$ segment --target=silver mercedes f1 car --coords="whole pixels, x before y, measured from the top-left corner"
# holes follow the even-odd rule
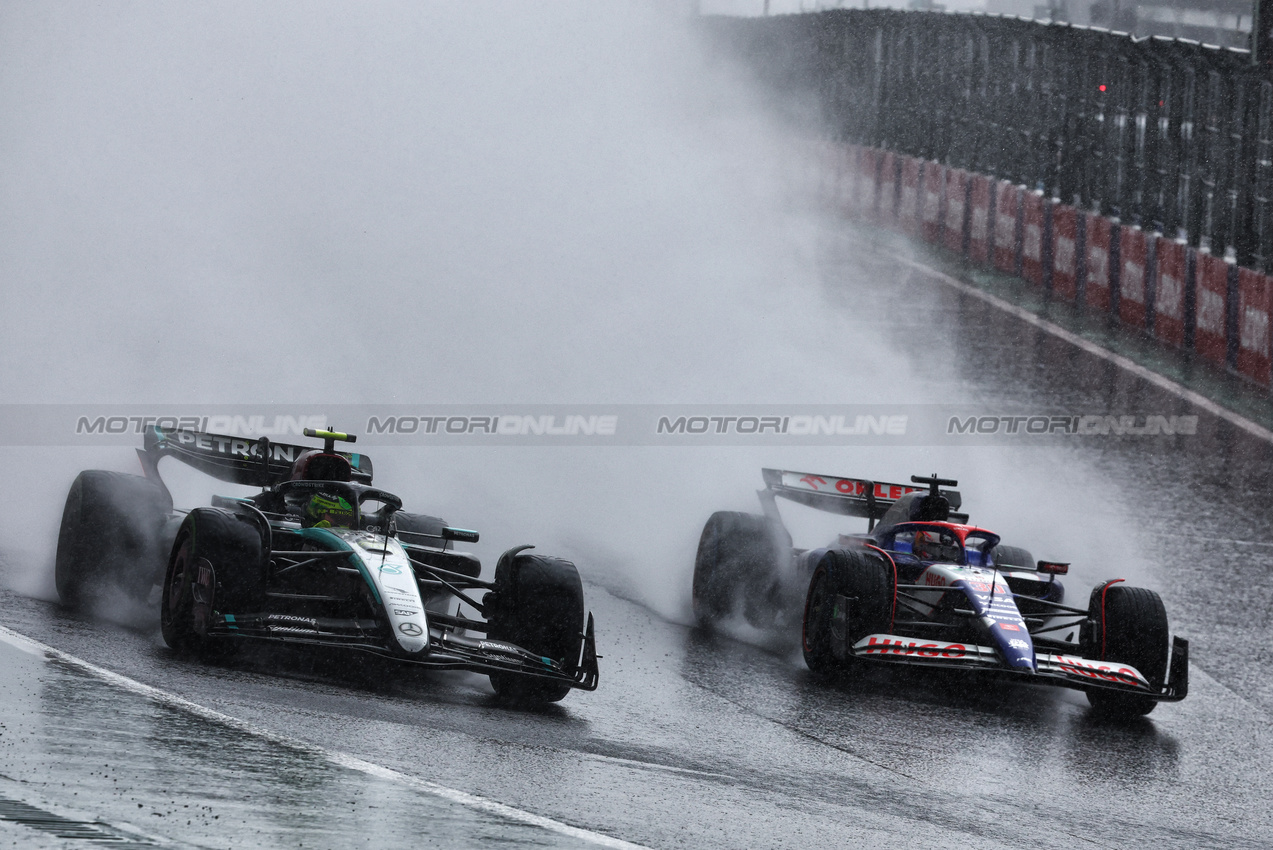
[[[323,440],[322,449],[155,426],[146,434],[140,455],[143,477],[97,470],[81,472],[70,489],[62,517],[56,559],[56,587],[64,603],[87,606],[108,588],[121,588],[142,600],[158,585],[161,631],[171,649],[193,655],[223,655],[246,641],[268,641],[357,651],[433,668],[486,672],[497,695],[514,703],[559,701],[572,689],[594,690],[599,682],[593,619],[586,611],[581,580],[573,563],[515,547],[499,557],[492,580],[483,580],[478,558],[452,549],[453,542],[477,542],[478,532],[455,528],[436,517],[402,511],[402,499],[372,485],[372,463],[366,455],[335,451],[336,442],[355,442],[351,434],[305,429],[305,435]],[[176,512],[157,465],[170,456],[221,480],[261,489],[248,498],[214,497],[211,506]]]

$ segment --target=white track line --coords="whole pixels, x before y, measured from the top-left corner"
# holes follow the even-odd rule
[[[889,251],[889,255],[897,262],[923,272],[964,293],[981,300],[1113,364],[1146,381],[1267,442],[1273,443],[1273,432],[1266,428],[1220,405],[1208,398],[1124,356],[1105,348],[1039,316],[1034,313],[924,264]]]
[[[277,744],[323,758],[332,763],[374,777],[404,784],[414,789],[469,808],[513,821],[538,827],[600,846],[620,850],[648,850],[643,846],[578,827],[485,798],[402,773],[342,752],[332,750],[273,732],[97,666],[77,657],[48,646],[1,625],[0,640],[28,653],[54,657],[116,687]]]

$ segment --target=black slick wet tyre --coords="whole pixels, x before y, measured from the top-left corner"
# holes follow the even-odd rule
[[[209,640],[196,623],[195,588],[199,566],[193,550],[192,539],[188,533],[182,533],[177,540],[165,574],[165,580],[162,588],[160,618],[162,635],[166,644],[172,649],[183,654],[205,654],[209,647]]]
[[[447,526],[446,520],[432,516],[398,511],[393,516],[394,523],[398,532],[407,534],[402,539],[405,543],[441,548],[450,548],[450,543],[442,538],[443,531]]]
[[[999,568],[1014,568],[1033,571],[1037,569],[1037,563],[1031,553],[1023,548],[1000,544],[995,547],[992,554],[995,566]]]
[[[165,557],[163,529],[172,508],[164,488],[142,477],[109,471],[90,470],[79,473],[69,490],[60,524],[55,562],[55,578],[58,595],[65,604],[76,606],[84,604],[95,594],[109,588],[119,589],[133,597],[143,599],[160,576]]]
[[[832,675],[851,669],[853,660],[846,652],[855,642],[870,634],[891,632],[896,602],[896,575],[892,564],[884,558],[867,550],[831,550],[820,560],[811,578],[802,621],[802,651],[807,665],[816,675]],[[843,632],[837,633],[837,621],[843,624]],[[845,605],[844,611],[836,611],[839,605]]]
[[[584,593],[575,564],[562,559],[523,552],[510,556],[506,553],[497,564],[493,591],[487,597],[488,639],[505,641],[558,663],[568,675],[575,675],[582,654],[585,619]],[[517,704],[558,702],[570,692],[570,686],[557,681],[509,672],[491,672],[489,677],[496,694],[504,701]]]
[[[1093,590],[1089,606],[1090,627],[1085,630],[1084,655],[1106,662],[1120,662],[1136,668],[1156,691],[1162,690],[1168,668],[1169,628],[1165,608],[1159,595],[1152,590],[1115,583],[1104,583]],[[1098,713],[1119,717],[1137,717],[1150,713],[1158,702],[1151,697],[1092,687],[1087,692],[1089,702]]]
[[[696,620],[701,626],[709,627],[732,616],[741,603],[749,623],[760,628],[770,625],[779,612],[773,609],[781,604],[780,593],[776,592],[784,556],[790,552],[790,539],[785,532],[775,528],[765,516],[723,511],[712,514],[703,529],[696,555],[692,587],[692,603]]]

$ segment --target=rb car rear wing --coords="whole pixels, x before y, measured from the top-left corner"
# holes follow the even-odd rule
[[[775,498],[780,497],[811,508],[842,515],[867,518],[873,526],[897,500],[910,493],[926,493],[930,487],[913,484],[898,484],[766,468],[761,470],[767,487],[757,492],[767,515],[776,513]],[[947,499],[951,508],[957,509],[962,504],[959,491],[943,490],[940,494]]]
[[[170,456],[222,481],[250,486],[273,486],[287,477],[296,459],[317,447],[272,442],[266,437],[252,439],[181,429],[163,428],[156,426],[145,433],[143,449],[137,451],[147,477],[161,484],[156,465],[161,458]],[[372,462],[366,455],[340,452],[352,464],[354,481],[370,484],[372,479]]]

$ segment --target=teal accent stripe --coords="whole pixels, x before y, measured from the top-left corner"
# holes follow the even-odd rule
[[[370,589],[378,605],[384,605],[376,585],[362,560],[349,544],[337,535],[325,529],[317,528],[302,528],[298,532],[302,539],[314,543],[332,551],[343,551],[349,553],[350,559],[354,563]]]

